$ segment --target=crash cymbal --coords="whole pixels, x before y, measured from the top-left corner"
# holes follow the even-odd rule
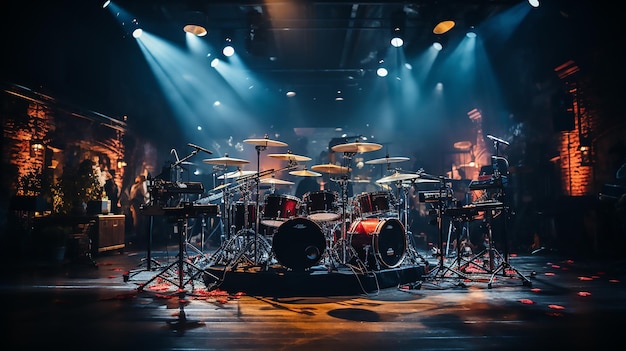
[[[392,175],[378,179],[375,183],[388,183],[413,179],[419,178],[419,174],[405,174],[397,172]]]
[[[295,183],[290,181],[280,179],[272,178],[263,178],[265,179],[261,179],[260,183],[263,184],[285,185],[292,185]]]
[[[251,139],[246,139],[245,138],[244,143],[260,146],[266,146],[264,147],[273,146],[286,146],[289,145],[283,142],[274,140],[270,140],[269,138],[259,138],[255,139],[253,138]]]
[[[382,149],[382,144],[371,143],[357,142],[349,143],[336,145],[332,147],[332,150],[336,152],[353,153],[358,153],[374,151]]]
[[[309,161],[312,159],[309,157],[297,155],[290,153],[285,153],[283,154],[268,154],[268,157],[284,160],[291,161],[302,162]]]
[[[218,158],[208,159],[204,159],[203,162],[209,164],[220,165],[229,166],[233,166],[246,164],[251,162],[246,160],[234,158],[232,158],[227,155],[226,156]]]
[[[335,165],[333,164],[322,164],[320,165],[315,165],[311,167],[312,170],[320,172],[327,173],[336,174],[347,173],[351,171],[351,169],[347,167]]]
[[[313,177],[317,177],[322,176],[322,174],[317,172],[313,172],[306,169],[302,170],[294,171],[292,171],[289,172],[289,174],[297,176]]]
[[[391,157],[387,156],[384,158],[382,158],[370,160],[365,162],[365,164],[384,164],[402,162],[410,160],[410,158],[408,157]]]
[[[252,175],[257,173],[258,172],[254,171],[236,170],[238,171],[229,172],[225,174],[218,177],[218,179],[227,179],[238,178],[247,176]]]

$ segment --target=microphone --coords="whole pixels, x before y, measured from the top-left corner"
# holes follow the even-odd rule
[[[509,142],[504,140],[488,134],[487,137],[493,141],[501,143],[506,145],[510,145],[510,143]]]
[[[194,144],[190,143],[186,144],[191,147],[204,152],[209,154],[213,154],[212,151],[209,150]]]

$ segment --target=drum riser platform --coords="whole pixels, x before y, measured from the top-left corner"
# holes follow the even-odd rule
[[[343,267],[336,271],[329,272],[323,269],[311,269],[304,271],[291,271],[283,269],[270,269],[266,271],[228,271],[215,267],[205,269],[204,281],[208,287],[214,282],[214,277],[221,277],[222,283],[217,287],[232,294],[242,292],[251,295],[282,297],[293,296],[332,296],[355,295],[375,292],[379,289],[388,288],[420,280],[425,273],[423,266],[403,266],[397,268],[371,272],[367,274],[355,274],[347,267]]]

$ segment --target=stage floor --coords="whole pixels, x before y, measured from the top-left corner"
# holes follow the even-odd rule
[[[364,285],[362,290],[342,295],[340,286],[349,280],[359,283],[358,276],[345,271],[325,272],[315,269],[311,272],[297,272],[297,279],[276,282],[272,279],[291,278],[278,271],[269,273],[277,276],[271,278],[251,271],[225,275],[219,287],[208,288],[205,274],[199,274],[181,289],[164,278],[163,267],[178,265],[176,245],[151,250],[151,270],[146,269],[146,251],[127,249],[121,252],[109,252],[94,258],[95,267],[87,262],[45,262],[36,257],[25,256],[3,264],[6,270],[0,291],[5,302],[2,341],[11,348],[34,349],[57,347],[69,349],[232,350],[380,350],[461,350],[599,348],[601,343],[621,342],[620,324],[626,311],[625,266],[623,261],[579,259],[548,251],[530,255],[511,255],[508,263],[532,283],[527,285],[516,273],[493,278],[488,274],[469,272],[466,277],[435,275],[425,275],[421,266],[367,273],[380,278],[387,274],[395,274],[397,285],[381,284],[378,288]],[[426,252],[420,252],[433,269],[440,263]],[[245,286],[256,287],[246,292],[237,290]],[[396,274],[405,269],[406,277]]]

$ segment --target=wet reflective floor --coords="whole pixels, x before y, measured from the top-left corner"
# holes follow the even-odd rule
[[[151,267],[147,270],[146,251],[127,250],[100,254],[91,261],[52,262],[26,257],[3,264],[6,270],[0,289],[4,303],[2,340],[13,349],[36,349],[51,348],[103,350],[353,350],[488,350],[589,348],[597,349],[609,342],[622,343],[622,325],[626,311],[625,266],[623,260],[589,259],[579,260],[544,251],[534,255],[511,255],[506,268],[511,274],[493,276],[470,270],[459,276],[452,260],[442,265],[426,252],[420,253],[434,267],[452,268],[452,272],[440,273],[435,270],[414,282],[404,282],[396,286],[344,296],[264,296],[206,286],[202,273],[179,285],[176,275],[168,282],[164,268],[171,262],[178,262],[176,246],[150,251]]]

